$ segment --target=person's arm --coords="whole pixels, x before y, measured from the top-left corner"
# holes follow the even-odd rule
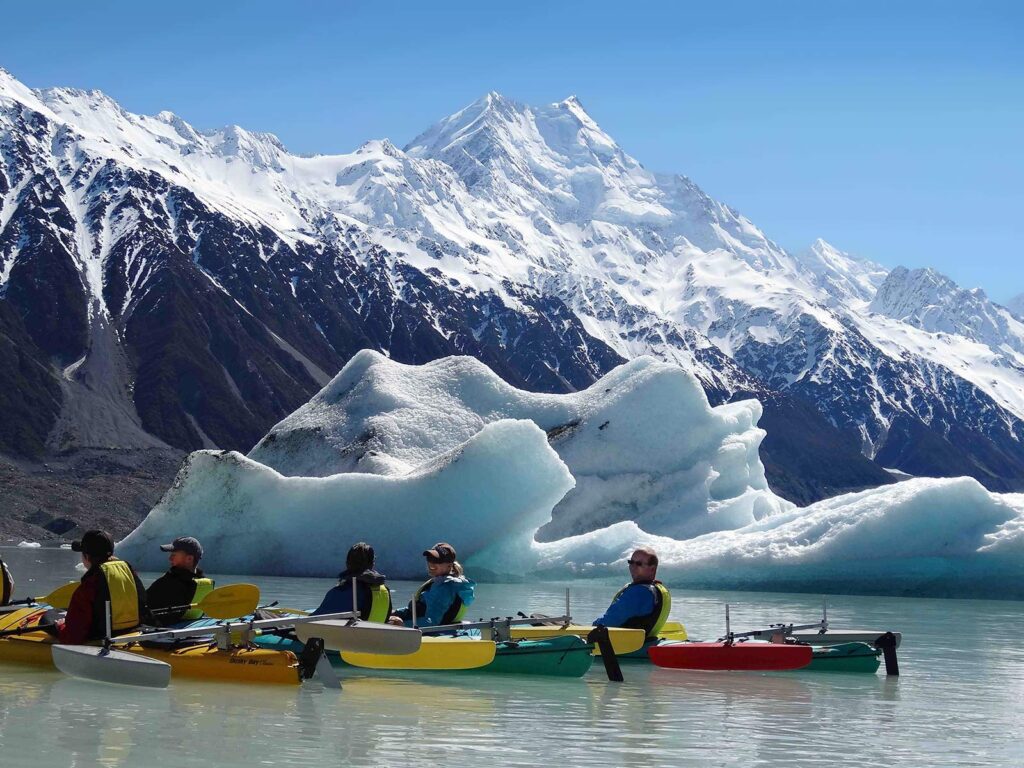
[[[97,592],[97,579],[91,578],[82,582],[72,595],[65,618],[59,622],[57,627],[59,640],[63,644],[82,644],[88,640],[92,630],[93,606]]]
[[[475,582],[470,579],[464,579],[466,580],[460,583],[457,594],[465,606],[471,605],[475,599]]]
[[[595,620],[594,624],[598,626],[621,627],[631,618],[645,615],[654,610],[654,598],[649,589],[642,586],[635,585],[626,589],[619,598],[612,603],[603,615]]]
[[[5,562],[0,557],[0,605],[7,605],[13,596],[15,583]]]

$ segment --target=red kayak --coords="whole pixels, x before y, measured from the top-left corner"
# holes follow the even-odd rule
[[[729,645],[721,642],[682,642],[651,646],[648,651],[650,659],[658,666],[668,668],[698,670],[742,670],[773,671],[797,669],[808,666],[812,660],[812,648],[808,645],[743,642]]]

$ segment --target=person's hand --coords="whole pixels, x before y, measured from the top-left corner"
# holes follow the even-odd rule
[[[398,616],[392,616],[388,618],[387,623],[391,625],[400,626],[404,626],[404,621]]]

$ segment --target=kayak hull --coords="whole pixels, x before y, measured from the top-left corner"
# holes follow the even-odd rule
[[[511,639],[528,639],[532,640],[570,635],[585,639],[594,628],[593,626],[577,625],[562,626],[558,625],[544,625],[540,626],[515,626],[510,629]],[[616,655],[628,654],[642,649],[645,641],[645,634],[643,630],[622,628],[609,628],[609,637]],[[593,650],[593,655],[599,655],[600,651],[596,646]]]
[[[812,662],[805,670],[819,672],[876,673],[879,668],[881,651],[865,643],[855,642],[821,647],[814,647]]]
[[[399,655],[347,652],[342,650],[341,658],[345,663],[356,667],[385,670],[456,670],[475,669],[487,666],[494,661],[497,651],[495,642],[463,637],[429,637],[423,637],[419,649],[414,653]]]
[[[117,652],[165,662],[171,666],[173,676],[209,680],[297,685],[301,682],[296,655],[290,651],[261,648],[236,648],[222,650],[208,643],[176,644],[120,645]],[[42,630],[19,635],[0,638],[0,662],[53,667],[52,651],[57,639]],[[21,626],[32,627],[44,611],[31,609],[35,614],[17,612],[0,617],[0,629],[12,629]]]
[[[782,671],[807,667],[812,662],[812,650],[810,646],[766,643],[738,643],[730,645],[722,643],[682,642],[656,645],[648,649],[649,656],[657,666],[675,669],[719,671]]]
[[[571,678],[584,676],[593,664],[594,658],[587,643],[573,634],[561,637],[503,642],[497,642],[493,660],[485,666],[452,671],[467,671],[475,673],[563,677]],[[303,644],[293,639],[268,635],[257,638],[256,643],[264,647],[288,649],[297,654],[302,652]],[[349,666],[338,653],[328,653],[328,657],[335,666]],[[427,669],[430,667],[407,667],[406,670]]]

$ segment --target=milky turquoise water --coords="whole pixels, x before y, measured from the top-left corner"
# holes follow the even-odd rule
[[[1024,604],[1009,602],[837,596],[829,601],[833,625],[902,630],[901,677],[794,672],[773,674],[676,672],[638,664],[624,665],[625,683],[608,683],[599,664],[582,680],[439,673],[382,677],[344,671],[341,693],[313,684],[292,688],[175,680],[167,691],[150,691],[84,683],[51,671],[0,664],[0,766],[260,766],[264,765],[399,766],[415,765],[760,766],[1022,766],[1024,757]],[[714,638],[724,630],[724,603],[732,604],[733,629],[754,628],[768,622],[816,620],[821,597],[772,593],[674,591],[673,618],[684,621],[693,637]],[[471,615],[489,617],[523,611],[563,612],[565,584],[480,585]],[[44,593],[74,577],[75,554],[63,550],[2,550],[16,574],[19,596]],[[284,605],[310,606],[332,585],[328,580],[247,578]],[[573,614],[587,620],[600,613],[617,585],[577,581],[571,585]],[[407,599],[414,583],[397,582],[398,597]]]

